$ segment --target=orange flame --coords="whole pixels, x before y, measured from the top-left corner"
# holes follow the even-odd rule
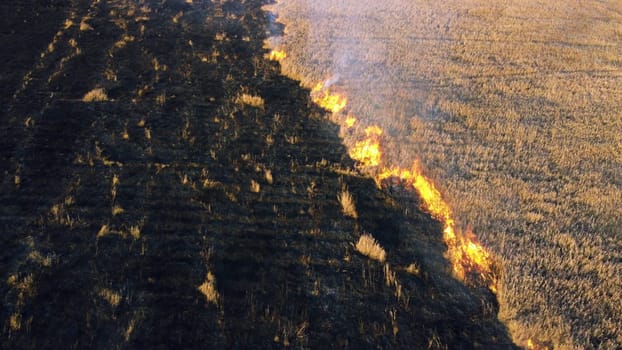
[[[452,265],[454,276],[466,283],[477,282],[486,284],[493,293],[497,293],[497,279],[493,267],[493,258],[469,230],[465,234],[456,231],[451,209],[442,197],[441,193],[429,179],[424,176],[418,164],[414,163],[411,169],[406,169],[395,167],[384,167],[380,142],[383,131],[379,126],[373,125],[365,128],[365,138],[354,143],[349,152],[351,158],[359,162],[366,167],[379,167],[376,177],[377,184],[391,177],[398,178],[414,188],[421,198],[424,207],[430,214],[443,223],[443,239],[448,248],[446,253],[446,257]],[[347,106],[347,98],[337,93],[331,93],[330,86],[335,79],[331,79],[316,84],[311,91],[311,98],[318,105],[334,113],[342,111]],[[357,120],[354,116],[348,115],[344,122],[344,127],[351,128]]]
[[[357,121],[355,117],[351,115],[348,115],[345,120],[345,124],[346,128],[352,128],[356,122]]]
[[[531,339],[528,339],[527,344],[527,349],[530,350],[549,350],[549,347],[535,342]]]
[[[462,281],[467,281],[473,273],[484,283],[486,283],[493,293],[497,292],[496,285],[497,281],[492,269],[493,262],[491,256],[482,245],[477,242],[473,234],[469,231],[465,234],[460,234],[456,232],[451,209],[442,197],[440,192],[430,180],[423,175],[419,166],[416,162],[410,170],[395,168],[385,168],[375,177],[378,183],[391,177],[396,177],[413,186],[421,198],[423,205],[428,212],[443,223],[443,239],[448,248],[446,256],[452,265],[454,275]]]
[[[314,102],[325,109],[329,110],[333,113],[338,113],[346,107],[347,103],[347,98],[339,94],[330,92],[329,87],[325,86],[325,83],[321,82],[314,87],[311,92],[311,97]]]
[[[279,61],[280,61],[286,58],[287,57],[286,52],[285,52],[281,50],[273,50],[269,53],[268,57],[270,60]]]
[[[361,141],[355,143],[355,144],[351,149],[349,153],[351,158],[358,161],[365,166],[371,166],[375,167],[379,165],[381,160],[382,154],[380,150],[380,144],[379,137],[382,133],[382,130],[377,126],[370,126],[365,129],[365,131],[367,138]]]

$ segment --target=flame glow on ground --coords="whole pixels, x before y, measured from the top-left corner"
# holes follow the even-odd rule
[[[311,96],[314,102],[324,108],[334,113],[338,113],[346,107],[347,101],[345,97],[335,93],[331,93],[328,86],[325,85],[325,83],[318,83],[311,91]]]
[[[382,159],[382,154],[380,150],[380,141],[379,139],[382,134],[382,130],[377,126],[370,126],[365,129],[366,138],[364,140],[356,142],[354,146],[351,148],[349,153],[352,159],[355,159],[365,166],[369,166],[378,167]]]
[[[528,339],[526,349],[529,350],[550,350],[548,346],[541,344],[537,343],[531,339]]]
[[[269,54],[268,58],[271,60],[280,61],[286,58],[286,56],[287,56],[285,52],[281,50],[272,50]]]
[[[400,179],[413,187],[422,199],[425,209],[444,224],[443,239],[448,248],[446,256],[452,264],[454,275],[461,280],[467,282],[474,278],[486,284],[493,293],[497,293],[497,278],[494,273],[492,257],[481,244],[477,242],[475,237],[469,230],[464,234],[456,231],[451,209],[443,199],[441,194],[431,181],[422,174],[419,164],[415,163],[410,170],[398,168],[383,168],[376,177],[377,182],[394,177]]]
[[[424,208],[437,219],[443,223],[443,239],[448,248],[445,256],[452,264],[454,276],[460,280],[469,284],[473,283],[486,285],[493,293],[497,294],[497,279],[491,254],[477,241],[473,233],[469,231],[465,233],[456,230],[451,209],[431,180],[424,176],[420,166],[416,163],[409,169],[387,166],[383,161],[381,145],[381,138],[383,131],[379,126],[373,125],[365,129],[365,138],[357,142],[349,149],[349,155],[372,173],[376,174],[375,179],[378,184],[387,179],[396,178],[413,187],[422,199]],[[325,109],[335,114],[344,110],[347,104],[347,98],[339,93],[331,92],[331,82],[335,79],[331,78],[314,86],[311,91],[311,97],[314,102]],[[347,115],[343,122],[343,127],[352,128],[358,119],[352,115]],[[286,56],[275,53],[269,56],[278,62]]]

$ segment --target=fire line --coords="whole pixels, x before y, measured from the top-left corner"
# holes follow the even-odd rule
[[[375,180],[380,185],[384,179],[396,178],[401,180],[416,191],[422,199],[424,209],[443,224],[443,239],[448,248],[445,256],[451,263],[454,276],[465,283],[469,284],[474,283],[486,285],[493,293],[497,294],[497,277],[493,265],[493,257],[476,239],[474,234],[470,230],[465,233],[456,230],[455,223],[451,209],[431,180],[424,176],[419,164],[415,162],[410,169],[386,166],[382,158],[381,139],[383,131],[378,125],[370,125],[365,130],[365,138],[356,142],[350,147],[349,155],[363,167],[373,171]],[[314,85],[310,94],[313,101],[320,106],[336,115],[344,110],[347,105],[347,98],[341,94],[331,91],[331,85],[336,79],[332,78]],[[346,128],[352,128],[357,121],[355,116],[348,114],[342,124]],[[269,56],[275,60],[281,60],[280,55],[273,51]]]
[[[280,61],[286,58],[287,56],[285,52],[281,50],[272,50],[268,56],[269,59],[272,60],[276,61]]]

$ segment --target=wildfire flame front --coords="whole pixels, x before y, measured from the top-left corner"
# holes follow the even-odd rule
[[[334,113],[338,113],[346,107],[347,103],[347,98],[337,93],[330,93],[330,84],[326,83],[331,80],[327,80],[327,82],[322,82],[317,84],[311,91],[311,97],[314,102],[320,106]]]
[[[385,166],[380,142],[383,131],[378,125],[371,125],[364,130],[365,138],[354,142],[349,151],[349,156],[367,168],[375,168],[375,179],[378,184],[390,178],[397,178],[413,188],[419,195],[423,203],[423,208],[443,224],[443,240],[447,246],[446,258],[451,262],[454,276],[466,283],[486,284],[493,293],[497,294],[497,279],[491,254],[479,243],[469,230],[465,235],[456,229],[451,209],[431,180],[424,176],[420,166],[416,161],[410,169]],[[338,77],[333,77],[317,84],[311,89],[311,98],[318,105],[334,114],[341,112],[347,105],[347,98],[341,94],[331,91]],[[358,120],[355,116],[348,114],[343,121],[343,127],[351,129]]]
[[[286,58],[287,56],[285,52],[281,50],[273,50],[269,53],[268,57],[270,60],[279,61],[280,61]]]

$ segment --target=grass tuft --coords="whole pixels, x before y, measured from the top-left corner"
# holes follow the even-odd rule
[[[373,237],[372,235],[367,233],[363,233],[356,244],[357,251],[371,259],[381,262],[384,262],[386,259],[386,252]]]
[[[83,96],[82,101],[85,102],[104,102],[109,100],[108,96],[103,88],[95,88]]]
[[[118,306],[121,301],[122,297],[119,293],[106,288],[103,288],[99,290],[99,295],[105,300],[113,307],[114,307]]]
[[[215,286],[216,280],[215,282],[215,277],[212,272],[208,272],[206,279],[203,284],[200,285],[197,289],[206,297],[207,301],[215,305],[218,305],[220,296]]]
[[[261,188],[260,184],[254,180],[251,180],[250,189],[250,191],[254,193],[259,193],[261,189]]]
[[[256,96],[245,93],[244,93],[237,97],[236,102],[239,104],[247,105],[258,108],[263,109],[264,107],[264,100],[260,96]]]
[[[357,220],[358,216],[353,197],[347,189],[345,189],[337,196],[342,208],[343,215],[349,216]]]

